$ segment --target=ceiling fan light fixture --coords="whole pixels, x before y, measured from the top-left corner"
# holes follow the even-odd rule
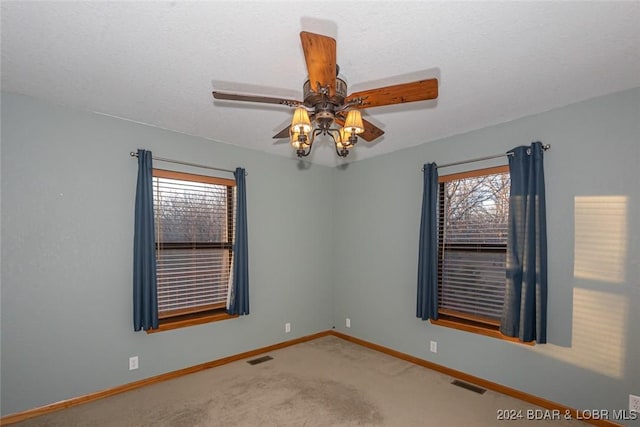
[[[305,134],[311,131],[312,127],[308,113],[306,109],[301,107],[297,107],[295,111],[293,117],[291,125],[292,132],[300,134],[300,133]]]
[[[361,115],[360,111],[356,109],[352,109],[348,111],[348,112],[343,128],[347,130],[350,134],[359,134],[364,132],[364,126]]]
[[[293,132],[291,136],[291,146],[296,149],[300,148],[299,133],[297,132]]]
[[[339,157],[346,157],[359,140],[372,141],[382,136],[384,131],[368,121],[362,119],[360,109],[436,99],[438,95],[438,82],[436,78],[426,79],[360,91],[348,94],[346,81],[338,76],[340,72],[336,62],[336,40],[328,36],[302,31],[300,37],[308,74],[308,78],[303,85],[303,101],[274,97],[228,93],[213,91],[213,97],[220,100],[241,101],[283,105],[295,109],[290,125],[276,134],[274,138],[288,138],[298,157],[306,157],[310,154],[315,138],[319,136],[330,136]]]
[[[310,145],[309,143],[309,139],[305,133],[293,132],[292,132],[290,140],[292,147],[297,148],[295,149],[302,148],[306,149]]]

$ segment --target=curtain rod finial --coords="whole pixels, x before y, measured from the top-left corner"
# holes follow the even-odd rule
[[[549,144],[542,144],[542,142],[540,141],[535,141],[532,143],[540,143],[542,147],[543,150],[546,151],[550,149],[551,147],[551,145]]]

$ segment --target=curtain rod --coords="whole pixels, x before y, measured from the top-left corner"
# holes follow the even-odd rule
[[[457,162],[440,165],[437,165],[437,169],[441,168],[459,165],[486,160],[503,157],[504,156],[511,156],[515,153],[511,152],[506,152],[506,153],[489,156],[478,158],[471,159]],[[548,144],[542,146],[543,150],[546,151],[552,147]],[[420,170],[424,171],[424,167]]]
[[[155,160],[166,162],[201,168],[220,171],[233,173],[236,171],[227,169],[214,167],[210,166],[193,163],[174,160],[160,157],[152,156],[152,159]],[[138,157],[138,152],[130,152],[130,157]],[[249,175],[245,170],[245,176]]]

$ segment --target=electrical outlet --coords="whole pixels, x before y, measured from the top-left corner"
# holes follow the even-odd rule
[[[289,323],[285,323],[285,333],[290,333],[291,331],[291,324]]]
[[[139,365],[139,361],[138,356],[134,356],[129,358],[129,370],[134,370],[138,369]]]
[[[630,394],[629,397],[629,411],[635,411],[636,413],[640,414],[640,396],[638,396]]]
[[[348,328],[352,327],[351,326],[351,320],[350,318],[346,318],[345,325]]]
[[[433,353],[437,353],[437,342],[435,341],[430,341],[430,351]]]

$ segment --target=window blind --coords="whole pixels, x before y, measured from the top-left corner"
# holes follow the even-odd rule
[[[154,170],[154,205],[156,234],[157,286],[159,318],[168,317],[173,315],[186,314],[225,306],[227,297],[235,221],[233,194],[236,184],[230,180],[164,171]]]
[[[497,320],[501,318],[504,296],[505,280],[508,209],[509,205],[509,173],[498,173],[488,175],[467,177],[440,183],[439,212],[439,308],[454,313],[462,313],[484,319]]]

